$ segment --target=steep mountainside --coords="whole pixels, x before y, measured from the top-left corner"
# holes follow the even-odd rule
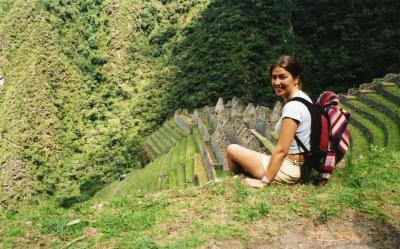
[[[245,102],[268,105],[274,100],[266,69],[270,61],[285,52],[295,53],[304,61],[306,82],[311,93],[315,93],[332,85],[335,89],[342,90],[387,73],[400,71],[400,58],[397,52],[400,29],[396,21],[400,2],[392,0],[380,1],[279,1],[165,0],[159,1],[130,0],[58,0],[14,1],[0,0],[0,73],[6,82],[0,88],[0,202],[2,206],[13,205],[43,193],[49,196],[56,195],[61,205],[66,206],[86,199],[104,185],[122,174],[142,165],[143,156],[142,145],[144,138],[157,128],[179,107],[195,108],[216,102],[218,96],[228,100],[235,95]]]

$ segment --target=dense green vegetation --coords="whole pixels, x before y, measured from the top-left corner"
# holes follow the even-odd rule
[[[326,224],[330,225],[329,229],[334,229],[337,224],[345,226],[344,233],[331,236],[342,236],[340,240],[348,241],[348,237],[365,230],[358,230],[345,225],[348,220],[353,220],[355,225],[366,229],[371,226],[371,235],[376,230],[386,230],[386,237],[374,240],[367,234],[362,234],[362,242],[367,237],[368,246],[393,248],[397,246],[399,218],[399,169],[400,153],[373,146],[369,154],[361,157],[348,157],[348,166],[339,169],[328,185],[323,188],[297,185],[293,186],[274,184],[264,189],[256,190],[244,186],[238,179],[228,178],[221,182],[193,188],[164,191],[149,195],[133,191],[103,199],[93,199],[69,209],[60,208],[53,203],[43,203],[33,209],[22,209],[18,212],[8,211],[0,213],[0,248],[32,248],[41,246],[47,248],[136,248],[201,248],[211,244],[235,241],[242,247],[251,247],[251,242],[262,240],[262,244],[277,248],[282,234],[291,227],[305,226],[308,234]],[[321,239],[312,237],[312,241]],[[361,241],[358,236],[355,241]]]
[[[69,206],[88,198],[105,184],[117,178],[120,174],[142,166],[142,141],[179,107],[193,108],[215,103],[218,97],[230,98],[235,95],[246,101],[269,105],[274,98],[270,88],[267,65],[281,53],[296,53],[304,62],[306,90],[314,94],[325,88],[343,90],[387,73],[400,71],[400,56],[397,52],[400,28],[396,23],[400,1],[262,1],[182,0],[176,1],[112,0],[56,0],[16,1],[0,0],[0,74],[4,75],[6,83],[0,90],[0,162],[2,166],[0,196],[0,206],[9,208],[26,199],[35,201],[37,196],[55,196],[60,205]]]

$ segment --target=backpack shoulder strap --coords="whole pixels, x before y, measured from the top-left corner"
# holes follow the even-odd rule
[[[305,99],[301,97],[295,97],[291,99],[287,102],[293,101],[297,101],[300,102],[305,105],[310,113],[310,114],[312,113],[311,110],[313,103],[312,103]],[[294,139],[304,152],[308,152],[309,151],[301,140],[295,135]]]
[[[311,118],[311,131],[310,146],[311,144],[310,150],[314,152],[318,150],[320,141],[321,131],[321,121],[322,109],[318,104],[312,103],[305,99],[300,97],[295,97],[289,100],[290,101],[296,101],[300,102],[306,106],[310,114]]]
[[[297,135],[295,135],[294,138],[297,143],[304,151],[304,152],[308,152],[309,150],[308,151],[306,147],[300,139],[299,139]]]
[[[310,106],[311,106],[314,104],[305,99],[301,97],[295,97],[291,99],[287,102],[296,101],[303,103],[309,110],[310,112]]]

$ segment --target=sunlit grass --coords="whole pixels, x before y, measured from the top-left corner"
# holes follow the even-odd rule
[[[28,206],[18,212],[10,211],[0,214],[0,221],[2,225],[0,232],[1,247],[10,248],[21,245],[24,237],[35,238],[42,243],[59,249],[72,241],[81,238],[73,243],[75,247],[105,248],[110,245],[119,247],[146,248],[168,247],[173,248],[197,248],[212,240],[217,241],[236,240],[244,244],[254,235],[254,228],[263,224],[269,224],[267,237],[273,242],[280,224],[287,224],[296,219],[303,217],[323,222],[342,217],[352,212],[356,212],[371,219],[391,223],[396,222],[396,214],[400,209],[400,196],[395,192],[400,190],[398,180],[400,176],[400,153],[380,147],[373,146],[360,157],[348,157],[346,166],[337,170],[327,186],[322,188],[311,185],[285,185],[273,184],[266,188],[258,190],[250,188],[242,184],[239,179],[227,178],[220,182],[193,188],[169,190],[148,195],[134,191],[112,197],[106,201],[95,199],[68,209],[59,208],[53,203],[44,203],[35,208]],[[72,221],[78,221],[76,224],[68,225]]]

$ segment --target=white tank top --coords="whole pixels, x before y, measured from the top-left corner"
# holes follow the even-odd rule
[[[296,135],[309,151],[310,149],[311,122],[311,116],[306,106],[302,103],[298,101],[292,101],[285,104],[282,111],[282,114],[275,127],[275,132],[279,135],[282,119],[286,117],[293,119],[299,122],[298,128],[296,129]],[[293,138],[288,154],[293,154],[300,153],[304,152]],[[295,93],[293,97],[299,97],[303,98],[312,103],[312,101],[308,95],[300,90]]]

